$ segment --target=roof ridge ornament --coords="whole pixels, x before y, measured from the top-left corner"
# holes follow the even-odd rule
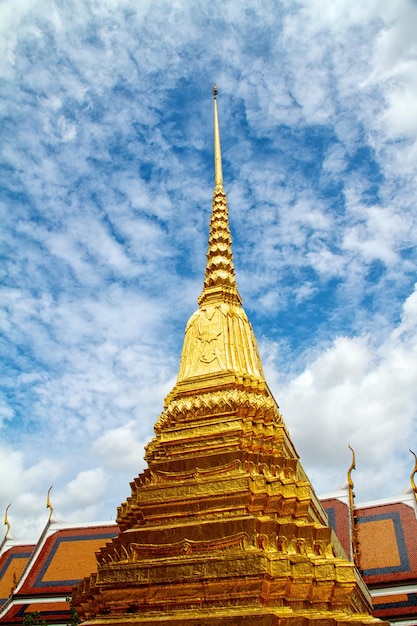
[[[354,483],[351,474],[353,470],[356,470],[356,465],[355,452],[349,443],[348,446],[352,454],[352,461],[347,473],[347,478],[349,494],[350,522],[351,546],[351,557],[354,563],[358,566],[358,558],[359,554],[358,547],[358,541],[356,523],[355,509],[354,500],[355,496],[354,489]]]
[[[6,508],[4,515],[4,523],[7,527],[7,529],[5,535],[5,539],[7,538],[10,532],[11,525],[10,524],[8,517],[8,511],[11,506],[11,501],[8,506]]]
[[[14,539],[14,538],[10,530],[11,526],[8,517],[8,511],[11,505],[11,503],[9,503],[5,510],[4,517],[4,523],[7,527],[5,534],[3,538],[0,542],[0,555],[2,554],[4,546],[5,546],[10,539]]]
[[[417,503],[417,485],[415,481],[415,477],[417,474],[417,455],[410,449],[409,448],[410,453],[414,456],[415,462],[414,468],[410,476],[410,480],[412,489]]]
[[[50,497],[50,493],[53,487],[53,485],[51,485],[48,490],[46,500],[46,508],[51,510],[50,511],[48,521],[48,522],[51,521],[53,515],[54,509],[51,502]]]

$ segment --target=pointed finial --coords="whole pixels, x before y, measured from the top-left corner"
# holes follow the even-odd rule
[[[48,521],[50,521],[52,517],[53,513],[53,507],[51,503],[50,497],[50,493],[53,487],[53,485],[51,485],[49,489],[48,489],[46,501],[46,508],[49,508],[50,510]]]
[[[8,511],[11,505],[11,503],[9,503],[9,504],[6,508],[4,516],[4,523],[7,527],[5,537],[6,539],[10,531],[10,523],[8,519]]]
[[[356,469],[355,453],[353,448],[348,443],[348,448],[351,450],[352,454],[352,461],[347,473],[348,484],[350,489],[354,489],[354,484],[351,475],[352,470]]]
[[[241,304],[241,298],[237,289],[232,254],[232,240],[229,226],[227,201],[223,185],[222,163],[220,141],[220,135],[217,108],[217,87],[215,82],[213,87],[214,105],[214,151],[215,185],[213,197],[212,210],[205,277],[203,291],[198,300],[200,306],[209,300],[233,302]]]
[[[217,186],[223,184],[222,161],[221,153],[220,136],[217,107],[217,96],[218,92],[217,87],[215,82],[213,87],[214,107],[214,157],[215,179],[215,185]]]
[[[417,456],[410,448],[410,453],[414,456],[415,462],[414,468],[410,476],[411,485],[413,490],[416,501],[417,503],[417,486],[415,481],[415,477],[417,473]]]
[[[352,454],[352,461],[347,473],[347,477],[349,492],[349,502],[351,526],[351,548],[353,561],[358,567],[359,545],[356,524],[354,504],[354,485],[351,474],[356,468],[355,452],[353,448],[348,443],[348,447]]]

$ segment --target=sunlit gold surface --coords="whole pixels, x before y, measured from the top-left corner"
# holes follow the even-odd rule
[[[187,389],[200,392],[206,388],[212,389],[218,387],[223,382],[239,382],[246,385],[265,388],[264,374],[253,330],[242,306],[242,302],[236,284],[232,253],[232,243],[229,226],[226,195],[221,184],[217,184],[214,192],[205,277],[203,290],[199,298],[199,307],[187,324],[177,384],[170,396]]]
[[[370,596],[356,569],[346,557],[303,470],[276,403],[266,384],[253,331],[241,304],[234,273],[226,197],[222,186],[220,144],[215,100],[215,187],[204,285],[197,310],[187,324],[177,383],[166,399],[164,408],[155,425],[155,436],[145,449],[148,468],[131,483],[131,496],[119,508],[117,517],[122,534],[97,553],[98,571],[77,588],[73,600],[81,618],[92,624],[150,624],[226,626],[293,626],[382,623],[370,616]]]

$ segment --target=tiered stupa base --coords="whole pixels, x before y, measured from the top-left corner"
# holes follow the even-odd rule
[[[132,496],[119,508],[120,535],[98,553],[98,575],[85,582],[74,599],[81,617],[95,624],[146,624],[227,626],[240,624],[245,626],[366,624],[381,623],[369,616],[370,597],[354,565],[346,557],[335,535],[327,525],[327,518],[299,462],[273,398],[265,386],[246,388],[235,383],[234,387],[196,395],[186,391],[169,394],[166,408],[156,424],[156,437],[147,448],[148,468],[132,484]]]

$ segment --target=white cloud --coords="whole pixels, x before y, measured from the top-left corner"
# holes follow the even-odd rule
[[[335,488],[334,471],[337,467],[341,478],[349,465],[346,449],[349,442],[355,447],[357,454],[357,494],[363,500],[375,495],[383,483],[385,495],[392,495],[407,487],[407,475],[406,459],[409,445],[416,433],[417,369],[416,365],[417,349],[417,293],[415,290],[404,303],[404,318],[381,345],[373,345],[370,337],[337,337],[330,347],[316,355],[307,365],[302,373],[280,387],[277,395],[286,421],[293,436],[304,464],[313,469],[321,492]],[[373,474],[375,479],[368,482],[365,477]]]
[[[64,505],[68,500],[76,509],[82,507],[91,506],[98,503],[105,492],[107,481],[107,476],[101,467],[91,469],[79,472],[73,480],[69,482],[60,500]]]
[[[416,47],[413,29],[417,7],[407,0],[307,2],[273,11],[263,3],[185,3],[120,0],[80,4],[76,12],[64,3],[5,0],[0,5],[0,67],[4,98],[2,198],[3,308],[0,320],[5,346],[1,433],[11,466],[2,463],[0,485],[0,506],[13,500],[12,521],[23,535],[46,523],[45,494],[53,476],[56,509],[67,519],[112,518],[141,462],[142,446],[150,437],[164,397],[174,383],[183,329],[202,287],[212,184],[211,80],[218,82],[225,175],[239,286],[264,348],[268,377],[312,478],[325,488],[340,484],[349,463],[348,440],[358,449],[357,493],[368,493],[367,481],[381,497],[410,474],[403,448],[415,435],[415,293],[407,298],[415,278],[416,198]]]
[[[21,450],[17,451],[10,445],[0,445],[0,501],[5,509],[7,505],[11,505],[8,514],[12,534],[23,541],[29,539],[37,538],[41,530],[46,523],[48,515],[46,508],[46,497],[48,488],[61,474],[63,468],[59,460],[53,458],[52,449],[50,455],[40,458],[35,441],[32,446],[26,451]],[[30,456],[37,461],[30,461]]]
[[[138,439],[137,427],[133,421],[116,428],[110,429],[102,434],[98,440],[94,443],[93,448],[97,455],[105,460],[106,465],[111,468],[129,470],[134,475],[143,463],[144,446],[146,442]]]

